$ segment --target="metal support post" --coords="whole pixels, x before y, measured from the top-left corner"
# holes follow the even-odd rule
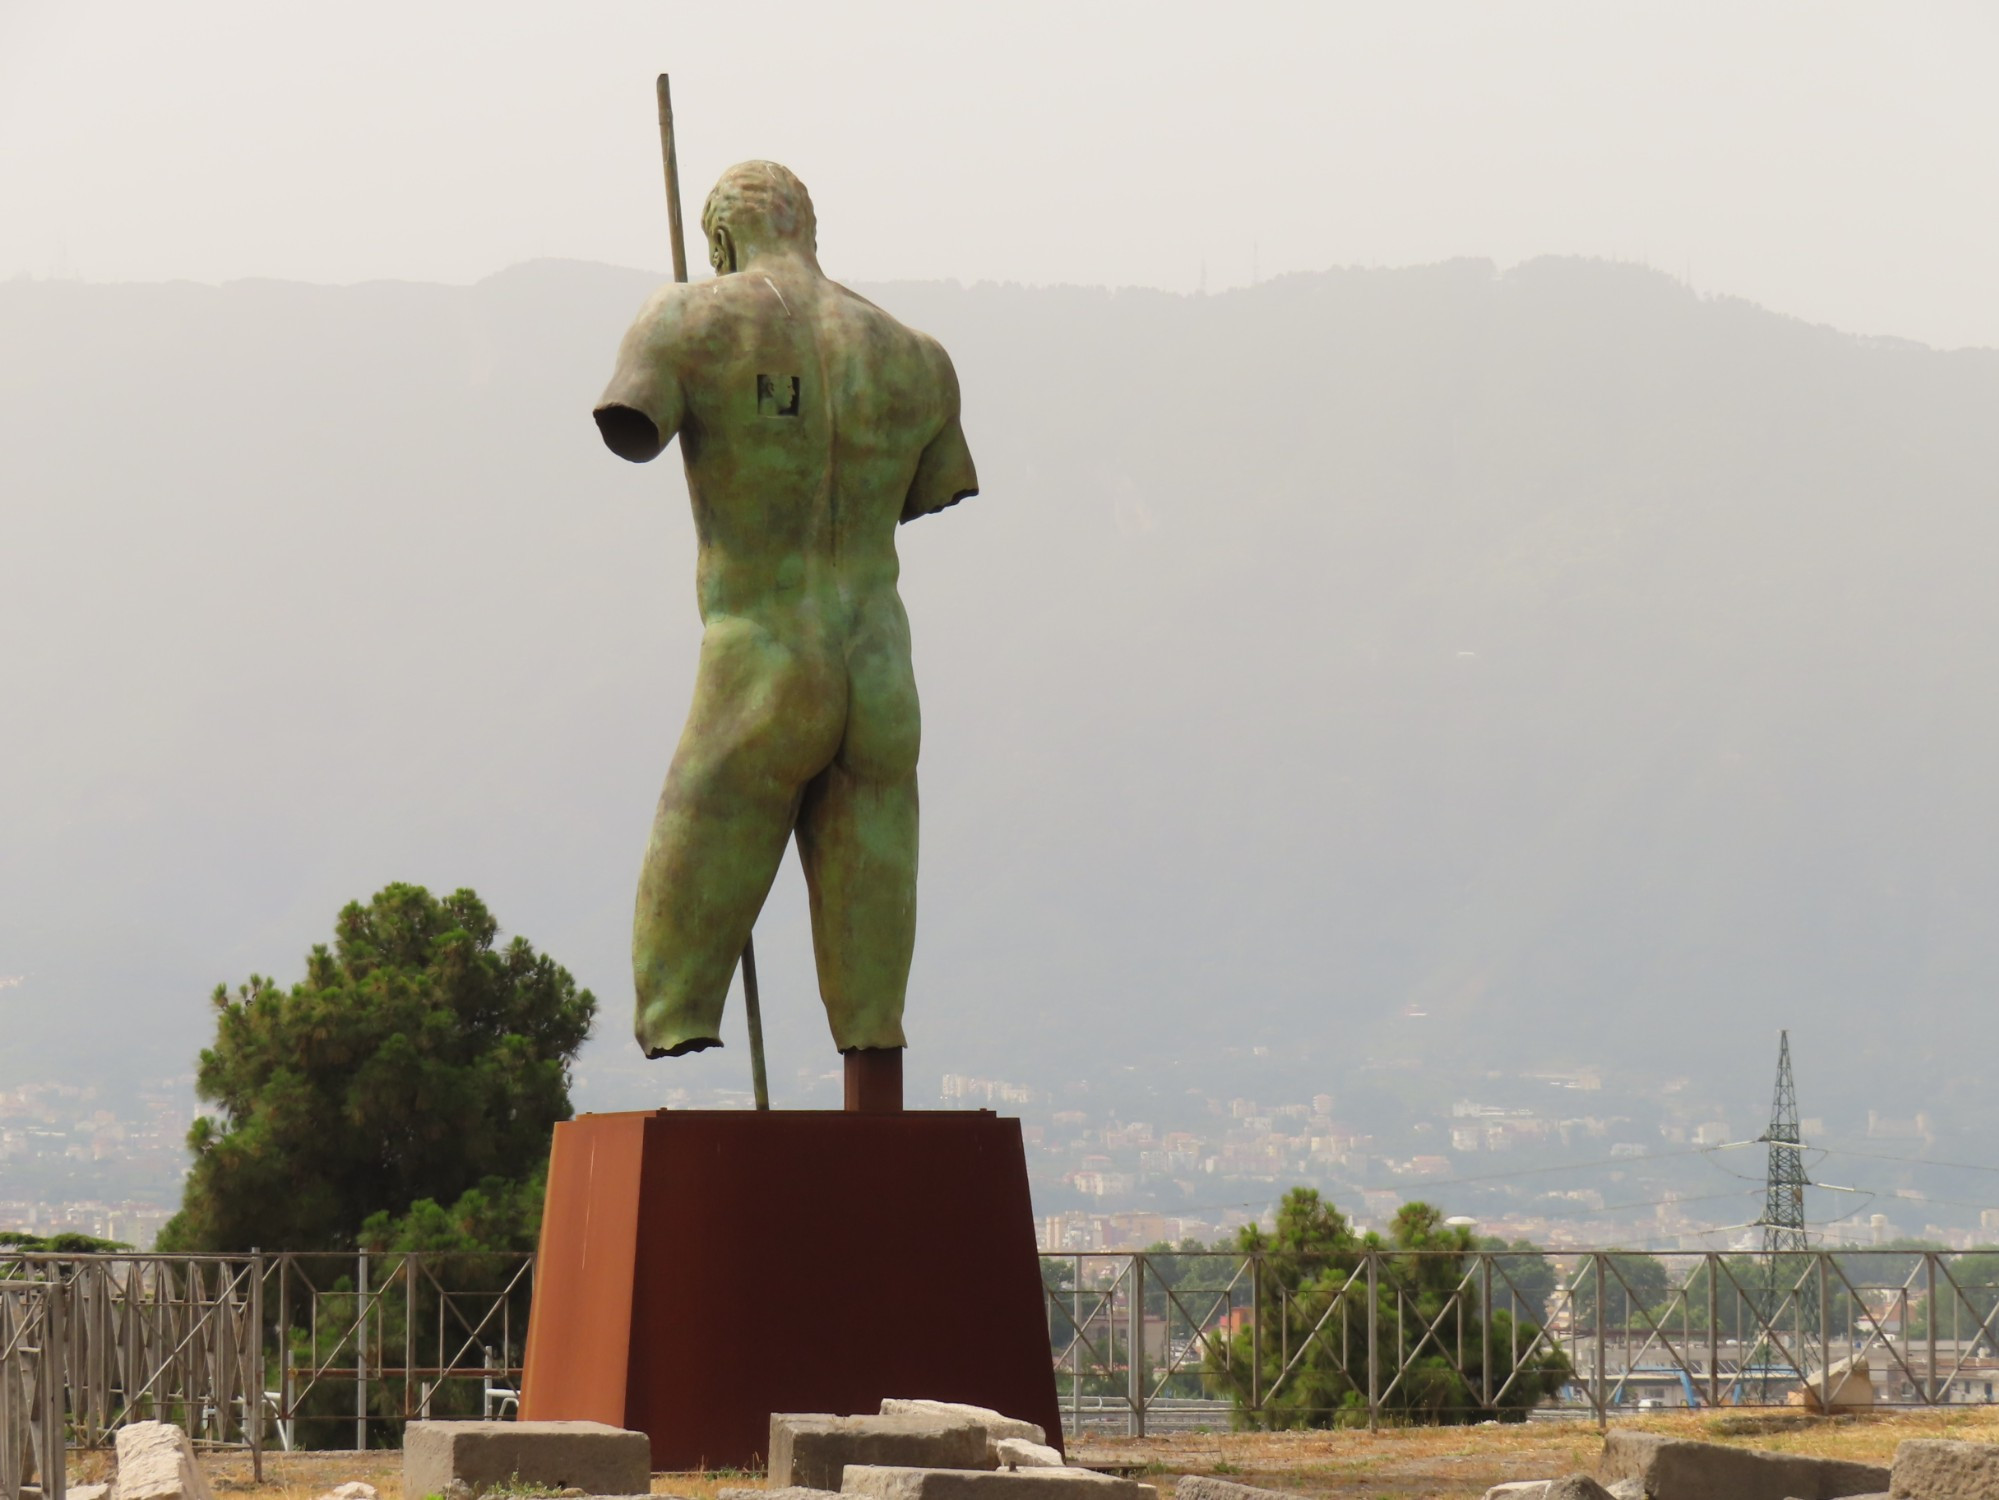
[[[282,1446],[289,1452],[292,1447],[291,1406],[292,1350],[290,1340],[291,1329],[289,1291],[290,1254],[281,1252],[279,1262],[279,1285],[276,1327],[279,1355],[278,1403],[275,1417]]]
[[[53,1268],[46,1286],[41,1352],[41,1372],[43,1388],[43,1427],[41,1489],[43,1500],[66,1500],[66,1460],[65,1406],[67,1337],[65,1291],[59,1268]]]
[[[1366,1254],[1368,1312],[1367,1356],[1368,1365],[1367,1378],[1368,1422],[1370,1432],[1377,1431],[1380,1405],[1378,1371],[1378,1254],[1370,1250]]]
[[[265,1372],[266,1368],[264,1316],[264,1258],[260,1248],[252,1248],[250,1308],[250,1363],[245,1418],[252,1458],[253,1480],[259,1484],[263,1482]]]
[[[1145,1257],[1135,1252],[1131,1261],[1127,1337],[1128,1388],[1128,1434],[1134,1437],[1143,1437],[1145,1433],[1146,1360],[1145,1351]]]
[[[354,1327],[355,1359],[355,1450],[363,1452],[367,1447],[367,1303],[369,1283],[368,1252],[364,1249],[357,1253],[356,1316]]]
[[[1820,1251],[1818,1255],[1819,1317],[1821,1348],[1821,1396],[1822,1410],[1830,1414],[1834,1397],[1831,1376],[1831,1295],[1829,1283],[1830,1262],[1827,1252]]]
[[[1607,1310],[1604,1255],[1598,1254],[1593,1257],[1596,1297],[1595,1302],[1594,1377],[1593,1400],[1596,1407],[1600,1431],[1607,1431],[1607,1405],[1605,1399],[1606,1362],[1605,1327]]]
[[[406,1419],[412,1415],[411,1394],[417,1383],[409,1373],[417,1368],[416,1351],[416,1330],[418,1323],[418,1293],[420,1278],[420,1262],[418,1252],[410,1251],[402,1260],[401,1271],[405,1284],[405,1342],[402,1411]],[[440,1340],[439,1359],[444,1359],[448,1351],[444,1350]],[[501,1364],[506,1364],[503,1350]]]
[[[1935,1405],[1938,1396],[1936,1379],[1938,1310],[1936,1293],[1937,1279],[1937,1252],[1925,1252],[1927,1350],[1925,1374],[1925,1401]]]
[[[1481,1337],[1481,1406],[1489,1410],[1493,1399],[1491,1329],[1494,1314],[1493,1301],[1493,1257],[1490,1253],[1482,1255],[1482,1282],[1480,1315]]]
[[[1261,1359],[1263,1310],[1262,1283],[1262,1256],[1260,1251],[1252,1254],[1251,1265],[1252,1311],[1251,1328],[1251,1410],[1260,1416],[1262,1405],[1262,1376]]]
[[[1085,1324],[1083,1316],[1082,1277],[1082,1259],[1079,1253],[1074,1260],[1075,1271],[1072,1281],[1072,1324],[1075,1335],[1072,1352],[1071,1428],[1073,1435],[1080,1437],[1082,1433],[1082,1398],[1084,1374],[1083,1351],[1085,1341]]]
[[[1707,1257],[1707,1311],[1709,1336],[1708,1359],[1708,1405],[1711,1410],[1719,1405],[1719,1379],[1718,1375],[1719,1351],[1718,1283],[1720,1267],[1718,1255],[1711,1253]]]

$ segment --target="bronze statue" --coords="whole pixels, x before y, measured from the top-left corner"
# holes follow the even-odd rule
[[[715,279],[667,285],[648,302],[623,341],[615,374],[594,415],[607,447],[633,463],[654,459],[678,433],[698,537],[697,595],[704,626],[693,703],[660,798],[639,886],[634,936],[638,1039],[649,1057],[676,1056],[716,1045],[730,977],[794,833],[808,885],[819,988],[836,1045],[854,1066],[875,1054],[900,1077],[901,1021],[915,932],[920,719],[906,615],[897,591],[896,526],[977,493],[976,473],[960,424],[957,378],[942,347],[824,275],[817,261],[814,211],[804,185],[785,167],[760,160],[729,168],[709,196],[702,217]]]

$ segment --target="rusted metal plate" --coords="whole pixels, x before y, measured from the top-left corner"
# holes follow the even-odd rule
[[[531,1327],[523,1415],[591,1417],[648,1432],[655,1470],[754,1465],[764,1459],[772,1411],[872,1413],[884,1398],[915,1396],[979,1404],[1038,1423],[1059,1441],[1060,1424],[1019,1122],[986,1112],[665,1111],[585,1118],[558,1128]],[[627,1196],[617,1205],[591,1200],[577,1180],[588,1160],[566,1140],[601,1121],[635,1122],[644,1139],[635,1193],[627,1172],[596,1191]],[[609,1223],[624,1223],[634,1246],[621,1263],[603,1239]],[[622,1408],[608,1409],[611,1367],[624,1377]]]
[[[625,1335],[618,1335],[615,1357],[604,1357],[610,1330],[629,1329],[632,1311],[646,1123],[653,1115],[644,1113],[584,1115],[555,1127],[528,1335],[520,1415],[522,1420],[592,1420],[623,1427],[627,1398]]]

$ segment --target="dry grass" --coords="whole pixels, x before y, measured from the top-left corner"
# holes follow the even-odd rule
[[[1162,1487],[1181,1474],[1219,1474],[1247,1484],[1332,1500],[1474,1500],[1495,1483],[1594,1470],[1602,1441],[1594,1426],[1583,1422],[1540,1422],[1501,1426],[1264,1434],[1260,1433],[1178,1434],[1137,1439],[1090,1437],[1072,1446],[1071,1461],[1132,1472]],[[1999,1408],[1970,1408],[1940,1413],[1913,1412],[1828,1420],[1792,1413],[1656,1414],[1621,1422],[1646,1432],[1769,1450],[1888,1463],[1898,1442],[1911,1437],[1947,1437],[1999,1442]],[[313,1500],[344,1481],[359,1479],[375,1486],[383,1500],[422,1500],[402,1495],[399,1453],[380,1449],[360,1455],[345,1451],[266,1455],[264,1483],[253,1483],[248,1456],[236,1453],[208,1453],[202,1462],[220,1500]],[[715,1500],[719,1489],[760,1484],[760,1478],[725,1472],[654,1475],[652,1492],[692,1500]],[[83,1454],[73,1464],[72,1483],[108,1478],[109,1455]]]
[[[201,1466],[219,1500],[315,1500],[343,1483],[359,1480],[375,1487],[382,1500],[404,1500],[400,1451],[379,1448],[362,1454],[344,1450],[265,1454],[263,1483],[256,1482],[248,1453],[235,1450],[210,1450],[201,1455]],[[653,1494],[674,1496],[682,1500],[715,1500],[720,1489],[761,1486],[762,1476],[726,1471],[655,1474],[651,1486]],[[72,1456],[70,1484],[108,1480],[111,1475],[111,1455],[106,1451]]]
[[[1142,1439],[1091,1438],[1074,1446],[1073,1461],[1095,1465],[1142,1466],[1150,1483],[1189,1473],[1222,1474],[1245,1484],[1343,1500],[1472,1500],[1497,1483],[1594,1471],[1602,1440],[1593,1423],[1538,1422],[1498,1426],[1265,1434],[1180,1434]],[[1886,1464],[1900,1441],[1914,1437],[1947,1437],[1999,1442],[1999,1409],[1971,1408],[1951,1413],[1912,1412],[1869,1417],[1824,1419],[1789,1413],[1661,1414],[1619,1421],[1639,1430],[1709,1442]]]

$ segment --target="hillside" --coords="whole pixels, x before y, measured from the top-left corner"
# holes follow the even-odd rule
[[[912,1001],[913,1076],[958,1068],[1053,1079],[1270,1063],[1339,1083],[1372,1068],[1415,1090],[1554,1061],[1696,1078],[1731,1097],[1762,1098],[1778,1025],[1794,1029],[1809,1110],[1848,1126],[1871,1106],[1979,1128],[1995,1116],[1987,1083],[1959,1061],[1999,1045],[1999,786],[1999,589],[1999,356],[1852,338],[1603,262],[1328,271],[1216,296],[924,284],[863,289],[953,350],[984,494],[902,533],[926,723],[923,915]],[[623,961],[632,885],[649,813],[687,701],[695,640],[691,539],[677,457],[634,470],[601,451],[587,413],[650,274],[536,262],[471,286],[0,284],[0,973],[27,977],[0,995],[0,1082],[65,1070],[118,1079],[183,1069],[207,1031],[206,990],[258,970],[290,979],[341,903],[397,878],[473,887],[605,1001],[586,1104],[636,1102]],[[830,1069],[793,865],[758,935],[780,1094]],[[735,1049],[687,1061],[670,1083],[738,1085]]]

